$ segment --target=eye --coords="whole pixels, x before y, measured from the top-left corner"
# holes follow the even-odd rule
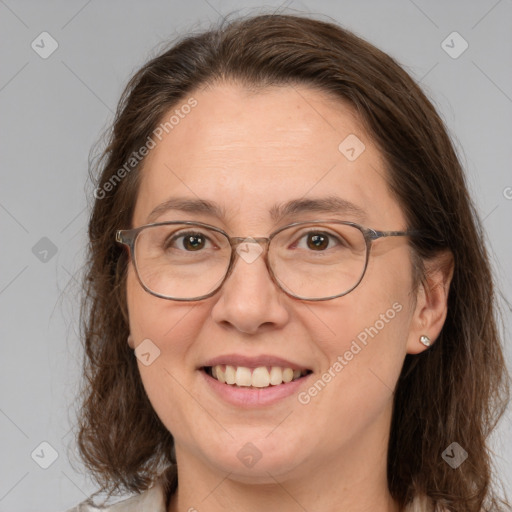
[[[339,237],[323,231],[310,231],[302,235],[296,244],[296,247],[309,249],[314,251],[321,252],[334,246],[346,245]],[[305,243],[301,242],[305,241]]]
[[[188,252],[197,252],[206,247],[209,242],[211,246],[211,240],[203,233],[190,231],[188,232],[182,232],[179,234],[168,238],[165,243],[165,249],[174,248],[179,250],[183,249]]]

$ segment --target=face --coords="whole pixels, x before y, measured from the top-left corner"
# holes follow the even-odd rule
[[[178,461],[225,473],[236,479],[266,482],[270,477],[303,476],[313,468],[363,453],[363,444],[368,454],[387,440],[394,387],[408,349],[413,308],[411,259],[406,237],[388,237],[374,242],[365,276],[359,286],[343,297],[313,303],[288,296],[272,281],[262,256],[250,263],[239,257],[232,272],[216,295],[197,302],[179,302],[158,298],[143,290],[130,263],[126,282],[131,335],[136,346],[148,338],[161,353],[149,366],[138,362],[143,385],[157,414],[174,437]],[[206,222],[238,237],[264,237],[280,227],[293,222],[333,218],[355,222],[379,230],[403,230],[407,227],[400,208],[387,189],[383,159],[350,108],[318,91],[304,87],[273,87],[256,94],[231,83],[194,92],[198,104],[167,133],[146,158],[133,218],[133,227],[148,224],[152,210],[172,198],[201,199],[217,203],[224,215],[176,210],[163,211],[150,222],[182,220]],[[241,367],[239,378],[262,366],[303,370],[295,381],[260,388],[222,384],[204,370],[214,364]],[[320,199],[330,196],[351,202],[365,212],[364,218],[349,211],[301,211],[277,220],[270,218],[271,209],[296,199]],[[354,134],[364,144],[351,151],[343,141]],[[290,370],[274,371],[278,378]]]

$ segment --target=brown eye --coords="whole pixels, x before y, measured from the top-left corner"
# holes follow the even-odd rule
[[[337,248],[341,248],[346,245],[340,237],[330,233],[321,231],[315,231],[313,230],[308,232],[303,233],[294,245],[298,249],[306,249],[313,252],[323,252],[329,249]]]
[[[164,245],[165,250],[169,249],[182,250],[186,252],[197,252],[205,248],[209,240],[207,236],[199,232],[183,232],[169,236]]]
[[[329,244],[329,238],[323,234],[307,234],[307,244],[309,248],[314,250],[323,249],[327,248]]]
[[[195,251],[200,249],[204,247],[205,241],[204,236],[200,234],[188,234],[183,237],[183,246],[186,250]]]

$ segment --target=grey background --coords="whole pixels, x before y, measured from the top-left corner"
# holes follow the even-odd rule
[[[283,2],[201,0],[177,1],[30,1],[0,0],[0,109],[1,180],[0,201],[1,249],[0,253],[1,375],[0,418],[0,511],[63,511],[86,498],[96,488],[80,466],[73,443],[72,408],[77,388],[81,355],[77,335],[79,285],[77,281],[86,242],[87,209],[93,186],[86,186],[88,152],[112,119],[116,104],[127,79],[154,51],[158,44],[189,30],[204,28],[232,10],[243,14],[275,10]],[[468,175],[468,181],[484,222],[495,271],[504,296],[511,300],[512,288],[510,227],[512,218],[511,134],[512,130],[512,0],[451,1],[401,0],[386,1],[313,1],[286,1],[287,12],[314,12],[332,18],[392,55],[417,79],[444,117]],[[512,494],[512,424],[510,409],[493,438],[499,474]],[[30,45],[45,30],[58,42],[58,48],[47,60],[40,57]],[[455,30],[470,44],[467,50],[455,60],[440,45]],[[508,362],[512,361],[510,311],[504,310]],[[46,440],[59,454],[48,470],[35,463],[51,462],[49,449],[39,445]]]

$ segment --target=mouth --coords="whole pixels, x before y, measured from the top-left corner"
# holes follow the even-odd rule
[[[271,366],[260,366],[256,367],[236,366],[224,364],[219,364],[214,366],[205,366],[200,369],[214,379],[223,384],[236,388],[255,388],[259,389],[277,387],[303,378],[312,373],[312,370],[306,368],[302,369],[294,369],[289,367]]]

